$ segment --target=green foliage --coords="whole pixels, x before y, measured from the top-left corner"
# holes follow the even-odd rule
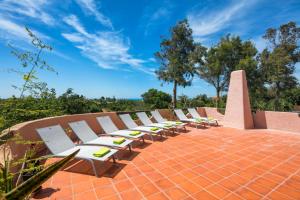
[[[156,90],[157,89],[149,89],[149,90],[141,95],[145,104],[150,106],[150,109],[154,109],[169,108],[170,103],[172,102],[172,96],[164,92]]]
[[[297,27],[296,22],[291,22],[281,25],[278,29],[274,28],[268,29],[263,37],[265,39],[269,42],[270,49],[264,49],[260,56],[260,61],[262,74],[266,84],[269,91],[269,94],[272,99],[271,103],[272,109],[277,110],[287,110],[292,106],[291,102],[285,95],[289,93],[288,91],[293,89],[297,87],[297,80],[294,75],[295,67],[296,62],[300,62],[300,49],[299,45],[300,37],[300,27]]]
[[[10,165],[11,163],[7,160],[5,160],[3,166],[0,165],[0,192],[5,193],[6,193],[12,190],[14,186],[13,183],[13,178],[14,178],[11,172],[10,171]]]
[[[85,97],[81,95],[75,94],[73,91],[73,89],[69,88],[66,92],[59,97],[60,105],[63,107],[61,108],[64,113],[72,114],[81,113],[85,113],[89,111],[88,109],[88,105],[86,103],[87,101]]]
[[[0,131],[11,126],[18,123],[31,120],[38,119],[46,117],[59,115],[64,114],[55,106],[57,106],[55,97],[49,98],[44,97],[42,98],[35,98],[31,96],[27,96],[29,97],[17,98],[13,97],[5,100],[0,100]]]
[[[196,68],[191,58],[193,52],[195,48],[195,46],[192,35],[192,30],[189,25],[186,19],[177,23],[171,30],[171,39],[163,39],[160,44],[160,51],[155,53],[156,57],[160,63],[160,68],[155,72],[159,80],[168,83],[173,83],[173,108],[175,108],[176,104],[177,86],[181,86],[185,87],[191,85],[193,76],[196,72]]]
[[[67,114],[75,114],[95,112],[100,112],[104,109],[110,111],[124,111],[145,110],[150,109],[150,106],[145,104],[142,100],[132,100],[124,99],[108,98],[102,97],[98,99],[88,99],[82,95],[76,94],[72,89],[68,89],[65,93],[58,97],[56,97],[56,93],[54,89],[45,89],[45,91],[40,94],[36,96],[25,96],[21,98],[12,97],[7,99],[0,99],[0,131],[10,127],[18,123],[47,117],[56,116]]]
[[[254,56],[258,53],[254,45],[249,41],[243,41],[237,36],[232,36],[228,35],[225,37],[221,38],[220,42],[215,46],[210,48],[207,52],[205,61],[200,61],[202,62],[199,68],[199,76],[210,84],[216,89],[217,107],[220,97],[221,92],[227,91],[229,83],[230,75],[232,71],[241,69],[245,70],[248,78],[248,81],[254,90],[256,90],[256,85],[258,84],[257,77],[257,63]],[[199,55],[200,57],[202,60],[203,55]]]
[[[34,48],[32,51],[23,51],[15,48],[11,45],[9,44],[10,49],[11,47],[11,53],[19,60],[20,64],[24,70],[22,70],[14,71],[21,75],[24,82],[21,87],[14,86],[15,88],[20,90],[20,97],[23,97],[26,91],[30,93],[37,93],[36,89],[39,89],[43,84],[42,82],[38,82],[38,79],[37,74],[38,70],[45,70],[54,72],[54,69],[50,66],[48,64],[41,56],[42,52],[46,50],[51,51],[52,47],[46,44],[35,35],[33,33],[30,29],[26,27],[26,30],[31,40],[31,42]]]
[[[142,95],[143,100],[118,99],[114,98],[108,98],[102,97],[98,99],[89,99],[81,95],[77,94],[72,90],[70,89],[59,97],[55,97],[56,93],[54,89],[50,89],[48,93],[46,92],[38,97],[27,96],[22,98],[18,98],[14,97],[6,99],[0,99],[0,131],[5,129],[18,123],[42,118],[67,114],[77,114],[84,113],[101,112],[102,110],[109,111],[124,111],[147,110],[158,108],[170,108],[171,96],[168,94],[154,89],[150,89]],[[182,107],[186,104],[186,107],[215,106],[215,100],[204,95],[200,95],[193,98],[188,98],[188,103],[183,103],[182,97],[179,97],[178,107]],[[220,103],[220,107],[224,107],[225,103]],[[13,105],[16,105],[17,109],[13,109]]]
[[[207,97],[207,95],[203,94],[205,95],[199,95],[193,98],[189,98],[188,96],[184,95],[179,96],[178,99],[178,107],[183,109],[199,107],[215,107],[217,102],[216,103],[216,98],[211,97]],[[226,104],[226,96],[222,96],[219,100],[219,108],[225,108]]]
[[[22,200],[26,198],[42,184],[46,181],[59,170],[64,167],[67,163],[73,159],[79,151],[80,150],[78,150],[63,159],[52,164],[39,172],[21,184],[5,194],[4,196],[6,200]]]

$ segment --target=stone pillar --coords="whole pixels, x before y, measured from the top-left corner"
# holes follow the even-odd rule
[[[253,119],[251,111],[250,103],[247,84],[246,75],[244,70],[239,70],[231,73],[230,81],[227,99],[225,114],[223,124],[224,126],[242,129],[250,129],[254,128]]]

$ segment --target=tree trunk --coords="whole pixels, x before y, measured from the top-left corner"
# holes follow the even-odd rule
[[[177,100],[176,98],[177,94],[177,81],[174,81],[173,92],[173,98],[172,102],[173,106],[172,104],[174,110],[176,108]]]
[[[275,98],[274,107],[274,111],[278,111],[279,109],[279,103],[280,89],[280,83],[278,82],[276,82],[276,87]]]
[[[217,97],[216,102],[216,108],[220,107],[219,106],[220,93],[220,89],[218,88],[216,88],[216,95],[217,95],[216,99]]]

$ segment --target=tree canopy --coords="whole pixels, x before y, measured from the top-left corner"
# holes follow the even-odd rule
[[[254,45],[249,41],[242,41],[239,36],[232,36],[228,35],[223,37],[217,45],[212,47],[208,50],[206,55],[205,60],[202,65],[199,66],[199,73],[200,77],[206,81],[214,87],[216,91],[217,100],[221,99],[220,98],[221,92],[227,91],[229,83],[230,75],[232,71],[240,69],[244,69],[247,73],[248,81],[252,82],[252,80],[255,76],[256,68],[257,64],[255,58],[257,51]],[[204,56],[200,54],[201,58]]]
[[[160,91],[159,91],[155,89],[149,89],[149,90],[141,95],[145,104],[150,106],[151,110],[152,109],[169,108],[172,101],[172,98],[170,94]]]
[[[296,87],[298,83],[296,77],[294,76],[295,68],[295,64],[300,61],[300,49],[299,45],[300,35],[300,27],[297,26],[295,22],[291,22],[282,25],[278,28],[268,28],[263,38],[268,41],[269,47],[263,50],[263,51],[260,55],[260,65],[265,83],[266,83],[269,90],[269,96],[273,98],[272,104],[274,110],[279,110],[286,102],[285,97],[288,91]]]
[[[195,49],[195,44],[192,35],[192,30],[189,25],[186,19],[177,23],[171,30],[171,35],[169,39],[163,39],[160,44],[160,51],[155,53],[156,58],[160,63],[160,68],[155,72],[159,80],[168,83],[173,83],[173,108],[177,107],[176,106],[177,86],[184,86],[182,87],[190,86],[193,78],[196,72],[196,68],[191,58],[191,54]]]

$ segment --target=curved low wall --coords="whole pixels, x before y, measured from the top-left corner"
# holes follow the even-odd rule
[[[205,117],[212,117],[219,120],[220,121],[222,121],[224,117],[224,115],[220,113],[217,109],[218,108],[208,107],[198,107],[197,110],[200,115],[200,116]]]
[[[18,133],[24,140],[33,141],[41,141],[36,129],[60,124],[66,132],[73,141],[74,142],[78,142],[78,139],[72,131],[68,124],[68,123],[76,121],[85,120],[95,133],[99,134],[103,132],[103,130],[98,122],[97,122],[96,118],[100,116],[110,116],[113,121],[119,129],[126,129],[125,124],[121,121],[116,112],[101,112],[97,113],[90,113],[70,115],[66,115],[54,117],[45,118],[31,121],[24,122],[16,125],[10,128],[10,133],[14,134]],[[10,152],[11,157],[15,159],[22,158],[27,148],[22,144],[17,144],[14,142],[9,142],[0,146],[0,152],[1,152],[5,146],[6,150]],[[174,115],[172,114],[171,110],[167,109],[160,109],[159,111],[162,115],[164,117],[168,119],[175,119]],[[43,144],[42,145],[38,145],[36,150],[38,155],[44,155],[48,153],[47,147]],[[0,153],[0,163],[2,163],[3,159],[2,157],[2,153]],[[137,119],[136,122],[140,125],[139,121]]]
[[[111,118],[118,128],[125,129],[125,126],[118,116],[116,112],[104,112],[106,113],[100,112],[102,113],[91,113],[72,115],[66,115],[54,117],[40,119],[32,121],[25,122],[11,127],[10,131],[14,134],[18,133],[24,140],[37,141],[41,141],[36,129],[39,128],[56,125],[60,124],[67,132],[70,137],[74,142],[77,141],[77,137],[73,133],[67,123],[76,121],[85,120],[94,131],[95,133],[99,134],[103,131],[96,119],[96,117],[103,116],[110,116]],[[23,156],[26,150],[24,144],[17,144],[12,142],[8,142],[8,147],[10,151],[13,158],[19,158]],[[44,144],[37,147],[37,154],[44,154],[48,151]]]
[[[157,109],[157,110],[161,115],[163,118],[171,120],[177,120],[177,118],[174,114],[172,110],[168,109]]]
[[[300,133],[300,114],[296,113],[288,112],[284,112],[264,111],[258,111],[253,115],[255,128],[266,129],[271,129],[287,131],[293,132]]]

